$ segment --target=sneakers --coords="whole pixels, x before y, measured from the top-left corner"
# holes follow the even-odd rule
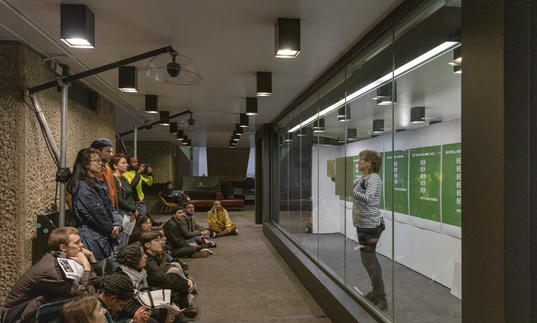
[[[200,250],[202,251],[195,252],[192,256],[192,258],[204,258],[208,257],[210,253],[209,254],[208,250]]]
[[[387,301],[385,297],[378,297],[374,296],[372,292],[370,292],[364,296],[381,310],[384,311],[388,309],[388,306]]]
[[[236,229],[232,231],[231,234],[232,235],[238,235],[239,234],[238,229]]]
[[[213,238],[219,237],[217,236],[219,235],[215,232],[211,231],[210,233],[210,237]]]
[[[200,250],[201,251],[205,251],[209,253],[211,255],[215,254],[210,250],[205,248]]]
[[[193,318],[197,316],[198,314],[198,310],[197,308],[193,306],[188,306],[183,312],[184,316],[186,316],[188,318]]]

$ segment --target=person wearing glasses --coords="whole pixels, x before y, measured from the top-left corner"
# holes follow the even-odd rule
[[[77,224],[81,241],[94,255],[97,260],[101,261],[111,256],[112,248],[119,234],[122,227],[122,220],[115,215],[116,211],[112,205],[106,184],[96,176],[102,171],[102,163],[99,151],[92,148],[85,148],[78,152],[73,168],[73,173],[67,184],[67,190],[72,196],[72,206],[73,214]]]

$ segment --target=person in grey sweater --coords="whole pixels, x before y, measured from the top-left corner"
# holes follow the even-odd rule
[[[376,246],[381,234],[385,228],[384,223],[379,206],[382,189],[382,181],[378,173],[380,169],[382,160],[380,156],[376,151],[370,150],[364,150],[359,154],[358,169],[364,174],[353,181],[353,193],[354,197],[353,206],[353,224],[356,228],[359,242],[362,246],[360,249],[362,263],[366,269],[371,280],[372,287],[372,291],[365,296],[381,310],[387,310],[387,303],[381,268],[376,253]]]

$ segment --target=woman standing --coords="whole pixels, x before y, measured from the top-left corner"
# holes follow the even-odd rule
[[[79,233],[82,242],[94,255],[98,261],[108,258],[111,254],[113,245],[121,229],[122,224],[109,198],[107,186],[104,182],[95,176],[101,171],[102,165],[99,152],[92,148],[87,148],[79,151],[73,167],[73,174],[67,185],[68,192],[72,195],[72,203],[73,213],[76,220]]]
[[[381,165],[381,157],[376,151],[370,150],[365,150],[359,153],[358,169],[364,174],[353,182],[353,192],[354,196],[353,209],[353,223],[357,230],[359,243],[363,246],[360,250],[362,263],[366,269],[371,280],[372,287],[372,291],[365,296],[380,309],[387,310],[387,304],[381,268],[376,255],[376,246],[381,234],[385,228],[384,223],[379,206],[382,188],[382,181],[378,175]]]
[[[127,244],[130,236],[133,232],[136,221],[135,221],[138,215],[138,211],[136,209],[134,201],[133,188],[122,175],[122,174],[126,172],[128,167],[126,156],[119,154],[113,156],[111,160],[111,164],[114,170],[113,175],[116,188],[118,195],[119,212],[123,219],[123,229],[118,238],[118,247],[119,249]]]

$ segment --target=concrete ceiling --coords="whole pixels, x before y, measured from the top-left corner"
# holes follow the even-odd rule
[[[85,83],[115,103],[118,108],[116,115],[116,131],[121,132],[148,121],[148,115],[143,112],[144,94],[159,94],[159,108],[172,114],[188,109],[194,112],[195,127],[184,127],[195,146],[226,146],[238,120],[239,113],[245,111],[245,96],[255,96],[255,71],[271,71],[273,75],[273,96],[259,99],[258,115],[250,118],[250,132],[254,132],[259,125],[270,122],[302,91],[340,56],[401,2],[401,0],[298,0],[294,1],[274,0],[234,0],[220,1],[200,0],[196,1],[164,0],[153,2],[138,0],[96,1],[68,1],[87,5],[95,14],[96,49],[71,49],[60,42],[60,0],[0,0],[0,39],[19,39],[47,57],[57,56],[56,60],[69,65],[74,73],[165,46],[170,45],[190,59],[195,70],[203,78],[199,84],[191,86],[175,86],[163,84],[146,78],[143,71],[148,61],[137,62],[139,94],[125,94],[117,91],[117,71],[113,70],[86,79]],[[301,18],[301,53],[297,59],[274,59],[274,23],[278,17]],[[165,127],[156,126],[149,130],[140,131],[139,138],[144,141],[173,141],[173,137]],[[253,135],[243,137],[238,147],[253,146]]]

